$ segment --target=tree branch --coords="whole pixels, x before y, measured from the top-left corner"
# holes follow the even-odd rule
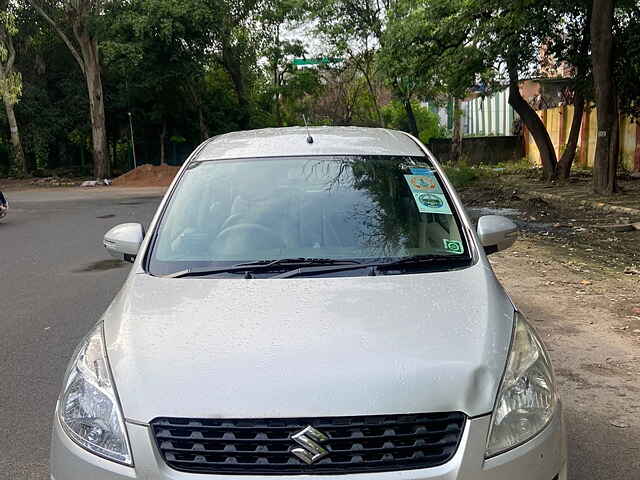
[[[83,74],[86,75],[84,62],[77,50],[67,36],[52,18],[48,16],[44,10],[37,4],[35,0],[27,0],[34,8],[54,29],[67,46],[75,59],[79,65]]]

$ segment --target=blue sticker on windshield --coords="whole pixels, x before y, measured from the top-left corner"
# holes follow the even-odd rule
[[[410,167],[409,169],[413,175],[419,175],[434,176],[434,172],[431,169],[422,167]]]

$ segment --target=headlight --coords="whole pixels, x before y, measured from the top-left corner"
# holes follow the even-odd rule
[[[515,326],[511,348],[504,377],[500,388],[492,418],[485,456],[490,457],[522,444],[540,432],[551,420],[557,402],[557,398],[552,369],[549,357],[541,342],[532,328],[519,313],[516,313]]]
[[[85,339],[78,349],[69,367],[57,410],[60,421],[65,431],[71,439],[87,450],[111,460],[128,465],[132,465],[132,459],[122,414],[109,368],[104,344],[102,323]]]

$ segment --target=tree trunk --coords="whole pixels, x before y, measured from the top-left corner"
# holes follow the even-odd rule
[[[84,63],[85,75],[89,99],[89,103],[92,131],[92,137],[94,168],[93,174],[96,179],[108,178],[110,171],[108,157],[103,91],[99,61],[97,49],[97,43],[95,39],[86,34],[78,35],[78,38]]]
[[[273,66],[274,82],[274,114],[277,127],[283,126],[282,120],[282,116],[280,100],[280,76],[278,70],[278,65],[275,61]]]
[[[43,3],[35,0],[26,0],[38,13],[43,18],[51,25],[68,48],[70,52],[79,65],[85,78],[88,90],[90,113],[92,128],[93,157],[94,161],[94,176],[98,179],[107,178],[110,172],[110,164],[108,158],[108,148],[106,136],[104,101],[97,43],[97,39],[91,32],[91,11],[93,3],[86,0],[75,1],[74,14],[69,17],[74,36],[80,49],[79,52],[59,24],[48,15],[43,8]]]
[[[162,125],[162,129],[160,135],[160,164],[162,165],[166,165],[165,145],[165,141],[167,129],[167,124],[165,119],[163,119]]]
[[[596,92],[597,118],[598,129],[593,174],[593,187],[595,194],[610,195],[617,191],[616,177],[618,158],[618,114],[616,93],[613,78],[613,16],[615,0],[593,0],[593,12],[600,12],[591,19],[592,59],[594,83]]]
[[[16,168],[18,173],[26,175],[28,171],[25,158],[14,110],[14,105],[10,99],[5,98],[4,101],[7,117],[10,129],[10,134]]]
[[[558,175],[561,179],[566,180],[570,177],[571,168],[575,158],[582,122],[585,105],[585,101],[583,95],[577,91],[574,98],[574,111],[568,140],[566,146],[562,155],[558,162],[557,171],[558,169]]]
[[[403,101],[404,106],[407,116],[409,125],[410,133],[417,138],[419,137],[419,133],[417,123],[411,102],[411,98],[405,98]]]
[[[453,104],[453,124],[452,139],[450,155],[450,162],[454,164],[459,162],[462,156],[462,116],[461,99],[455,98]]]
[[[374,107],[375,112],[377,117],[379,126],[383,128],[385,127],[385,123],[380,110],[378,102],[377,95],[374,88],[369,75],[363,68],[362,71],[365,78],[372,100]]]
[[[250,114],[249,109],[250,105],[245,86],[245,82],[240,59],[234,54],[233,47],[228,45],[223,45],[221,63],[231,78],[238,101],[240,113],[239,123],[239,127],[244,130],[250,128]]]
[[[199,125],[201,141],[203,142],[210,138],[209,129],[204,116],[202,105],[198,105],[198,113]]]
[[[550,181],[556,179],[557,158],[554,147],[548,132],[544,124],[533,108],[524,99],[521,95],[519,90],[517,68],[509,64],[510,87],[509,88],[509,103],[518,114],[534,139],[534,140],[539,151],[543,168],[543,176],[546,181]]]
[[[167,136],[167,121],[163,119],[162,122],[162,129],[160,132],[160,165],[166,165],[167,163],[167,159],[165,155],[164,144],[165,146],[165,139]]]

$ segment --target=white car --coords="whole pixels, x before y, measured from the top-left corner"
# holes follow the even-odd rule
[[[257,130],[223,135],[205,142],[189,158],[170,187],[146,233],[140,224],[122,224],[106,234],[103,244],[113,256],[134,262],[129,277],[107,311],[80,345],[69,366],[54,417],[50,464],[51,480],[199,480],[260,478],[322,480],[339,476],[347,480],[566,480],[566,449],[561,406],[549,357],[538,336],[512,303],[492,271],[486,255],[507,248],[515,241],[516,226],[505,217],[480,217],[476,232],[437,161],[419,141],[404,133],[381,129],[318,127]]]

